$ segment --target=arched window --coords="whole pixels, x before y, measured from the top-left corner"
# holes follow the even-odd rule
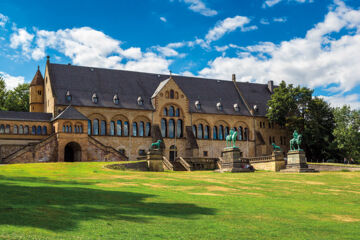
[[[170,99],[174,99],[174,90],[170,90]]]
[[[19,128],[19,134],[24,134],[24,130],[23,125],[20,125]]]
[[[88,135],[92,135],[91,134],[92,127],[91,120],[88,120]]]
[[[32,130],[31,134],[34,135],[36,134],[36,126],[32,126]]]
[[[249,138],[249,135],[248,128],[245,128],[244,131],[244,139],[246,142]]]
[[[238,136],[237,137],[239,141],[242,141],[243,139],[243,128],[240,126],[238,129]]]
[[[41,135],[42,131],[42,130],[41,126],[39,126],[38,125],[37,130],[36,134],[38,135]]]
[[[132,136],[137,136],[137,130],[138,132],[137,127],[137,123],[135,122],[133,122],[132,129]]]
[[[170,119],[169,122],[169,136],[170,138],[174,138],[175,136],[175,123],[174,119]]]
[[[45,135],[47,135],[47,127],[45,126],[43,126],[42,130],[42,134]]]
[[[192,129],[195,139],[197,136],[197,130],[196,125],[194,125],[193,124]]]
[[[198,139],[202,139],[203,137],[203,126],[204,125],[200,124],[199,123],[197,131],[197,135]]]
[[[172,117],[173,117],[175,113],[174,114],[175,110],[173,106],[170,106],[169,109],[169,116]]]
[[[176,108],[175,116],[178,117],[180,117],[180,109],[178,108]]]
[[[94,119],[93,122],[93,135],[99,135],[99,120],[98,119]]]
[[[139,123],[139,136],[142,137],[144,136],[144,123],[145,122],[141,121]]]
[[[5,129],[5,133],[8,134],[10,134],[10,125],[6,125]]]
[[[116,132],[117,136],[121,136],[122,134],[122,121],[121,120],[117,120],[116,127]]]
[[[163,115],[165,116],[169,115],[168,114],[167,108],[164,108],[163,111]]]
[[[115,132],[115,123],[116,122],[112,121],[110,123],[110,135],[113,136],[114,136]]]
[[[67,126],[63,125],[62,132],[66,132],[66,127]]]
[[[83,128],[81,124],[79,127],[79,133],[83,133]]]
[[[29,127],[26,125],[24,128],[24,134],[29,134]]]
[[[162,118],[164,119],[161,119],[161,133],[163,138],[166,137],[167,131],[167,124],[166,119]]]
[[[152,123],[148,122],[146,124],[145,132],[145,136],[150,136],[151,134],[151,124]]]
[[[219,140],[223,140],[224,128],[221,124],[219,127],[219,131],[218,136]]]
[[[216,125],[213,129],[213,139],[216,140],[217,138],[217,129]]]
[[[181,119],[178,119],[177,122],[177,138],[179,138],[183,137],[183,124]]]
[[[0,132],[2,135],[5,131],[5,127],[2,123],[0,126]]]
[[[16,125],[14,125],[13,130],[13,134],[18,134],[18,126]]]
[[[101,120],[101,129],[100,133],[102,136],[106,135],[106,121],[105,120]]]
[[[129,136],[129,125],[128,121],[124,121],[124,136]]]
[[[78,133],[78,126],[76,124],[74,127],[74,133]]]
[[[210,130],[209,126],[205,126],[204,131],[204,139],[209,139],[209,134]]]
[[[229,134],[229,127],[225,127],[225,131],[224,135],[225,139]]]
[[[72,133],[72,127],[73,126],[69,125],[69,133]]]

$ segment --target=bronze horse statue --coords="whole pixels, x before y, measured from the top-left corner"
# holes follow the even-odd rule
[[[230,131],[230,134],[226,136],[226,146],[229,147],[236,147],[235,144],[237,137],[237,131],[234,131],[232,128]]]
[[[293,137],[290,141],[290,151],[301,151],[300,146],[302,142],[302,135],[300,134],[295,130],[293,134]],[[294,147],[297,146],[297,149]]]

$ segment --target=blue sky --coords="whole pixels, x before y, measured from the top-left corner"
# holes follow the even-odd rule
[[[51,62],[109,68],[161,73],[166,73],[170,70],[176,74],[199,76],[230,80],[232,73],[236,74],[238,81],[244,81],[264,83],[271,79],[278,83],[283,80],[289,83],[315,88],[315,94],[323,97],[334,106],[349,104],[354,108],[360,109],[360,1],[355,0],[190,0],[68,1],[31,1],[1,0],[0,5],[0,73],[5,79],[8,87],[12,88],[19,83],[31,81],[38,64],[44,72],[46,55],[50,55]]]

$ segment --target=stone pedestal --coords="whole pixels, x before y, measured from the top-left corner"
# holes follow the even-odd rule
[[[301,150],[299,151],[289,151],[287,155],[287,162],[286,169],[282,170],[282,172],[319,172],[315,170],[310,168],[309,168],[306,162],[305,152]]]
[[[254,171],[254,168],[250,165],[249,161],[241,158],[241,152],[239,148],[225,148],[223,152],[222,153],[222,159],[219,163],[221,168],[216,171],[220,172],[250,172]]]
[[[162,172],[164,171],[163,162],[163,158],[162,151],[160,150],[150,150],[147,154],[147,159],[149,171]]]

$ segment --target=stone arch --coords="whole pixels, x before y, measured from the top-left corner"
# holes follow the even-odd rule
[[[88,118],[88,119],[92,120],[96,119],[108,121],[106,117],[103,115],[99,113],[93,113],[89,115]]]
[[[125,115],[119,114],[114,115],[111,119],[111,121],[115,121],[119,120],[124,121],[129,121],[129,120]]]
[[[64,161],[67,162],[76,162],[81,161],[82,154],[82,150],[80,144],[76,142],[70,142],[66,144],[64,148]]]

